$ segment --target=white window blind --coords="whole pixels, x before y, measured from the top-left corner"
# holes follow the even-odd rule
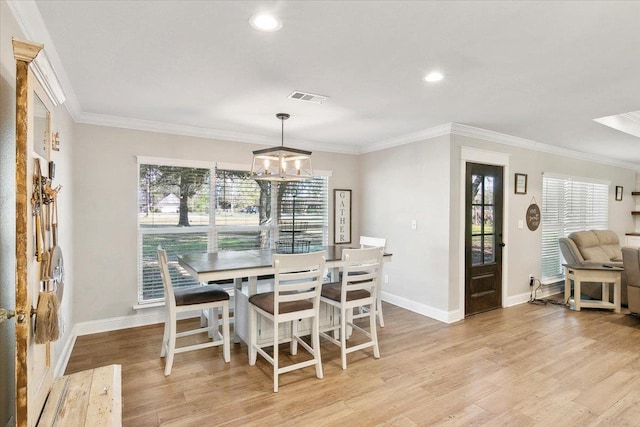
[[[169,270],[174,287],[197,285],[196,281],[178,265],[176,256],[181,253],[194,252],[205,252],[209,249],[210,219],[210,186],[211,168],[151,164],[139,164],[138,206],[138,303],[159,301],[164,298],[164,289],[158,265],[157,248],[159,244],[166,250],[169,258]]]
[[[608,228],[608,214],[609,184],[586,179],[548,175],[543,175],[542,227],[542,269],[541,273],[543,280],[551,280],[562,277],[563,273],[562,264],[564,260],[561,253],[558,241],[572,232],[584,230]]]

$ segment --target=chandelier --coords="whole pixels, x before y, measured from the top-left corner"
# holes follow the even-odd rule
[[[284,121],[289,119],[290,115],[286,113],[279,113],[275,116],[281,120],[281,146],[253,151],[253,160],[251,172],[251,178],[258,180],[281,181],[299,181],[313,178],[313,173],[311,163],[311,152],[284,146],[283,142],[284,128]]]

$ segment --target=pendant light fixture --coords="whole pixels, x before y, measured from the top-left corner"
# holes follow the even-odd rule
[[[311,163],[311,152],[293,148],[285,147],[283,142],[284,128],[284,121],[289,119],[290,115],[286,113],[279,113],[275,116],[281,120],[281,146],[253,151],[253,160],[251,172],[251,178],[258,180],[281,181],[299,181],[313,178],[313,173]]]

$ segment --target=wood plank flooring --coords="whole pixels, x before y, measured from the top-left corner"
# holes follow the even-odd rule
[[[162,326],[156,325],[78,337],[67,368],[68,373],[115,363],[122,365],[123,421],[125,426],[162,426],[283,425],[310,426],[352,425],[415,426],[640,426],[640,319],[604,310],[588,309],[577,312],[552,304],[544,306],[525,304],[480,314],[450,325],[445,324],[385,303],[384,310],[386,327],[379,330],[381,359],[374,359],[370,349],[348,355],[348,370],[341,370],[339,348],[325,341],[322,345],[324,379],[318,380],[312,367],[281,375],[279,393],[272,393],[272,367],[259,356],[256,366],[249,366],[246,344],[233,344],[230,364],[224,364],[220,347],[176,355],[171,377],[163,376],[164,361],[159,357]]]

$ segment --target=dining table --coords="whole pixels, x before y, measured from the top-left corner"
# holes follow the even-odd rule
[[[280,252],[274,249],[258,249],[251,250],[185,253],[178,255],[178,264],[190,275],[199,282],[204,283],[232,280],[234,289],[234,342],[242,340],[248,343],[248,321],[249,315],[248,298],[258,293],[259,283],[259,278],[269,278],[276,273],[273,264],[273,255]],[[303,253],[321,251],[325,252],[325,265],[329,273],[329,282],[338,280],[338,272],[340,267],[344,265],[342,258],[343,249],[359,248],[359,246],[339,245],[331,245],[329,246],[312,246]],[[392,254],[384,252],[383,261],[387,262],[391,260]],[[273,281],[265,284],[267,291],[272,291]],[[379,276],[378,285],[380,287],[381,281]]]

